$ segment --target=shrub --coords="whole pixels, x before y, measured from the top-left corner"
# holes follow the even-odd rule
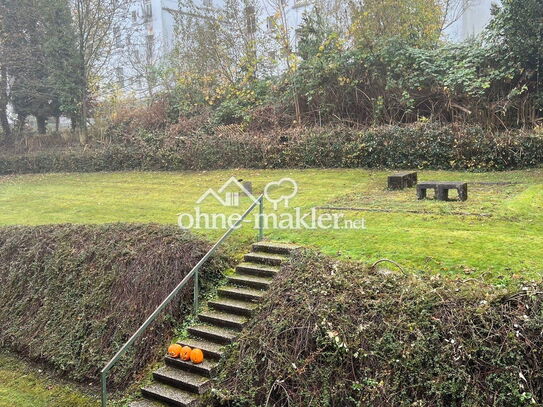
[[[40,152],[24,155],[0,155],[0,174],[59,172],[78,172],[132,170],[206,170],[232,168],[277,168],[354,167],[377,168],[462,169],[481,171],[513,169],[540,165],[543,161],[543,138],[541,134],[516,131],[497,133],[487,132],[478,127],[444,126],[432,123],[418,123],[413,125],[372,127],[360,130],[346,127],[323,127],[280,129],[275,131],[245,131],[241,125],[231,125],[195,130],[191,123],[185,123],[191,134],[171,132],[154,134],[143,132],[128,139],[121,144],[114,144],[108,147],[66,152]]]
[[[146,104],[140,101],[120,98],[102,102],[99,106],[100,111],[98,117],[105,122],[100,124],[100,127],[104,128],[104,132],[121,138],[134,132],[155,132],[164,130],[169,121],[168,114],[171,107],[167,96],[160,95]]]
[[[99,371],[209,249],[210,245],[175,227],[152,225],[111,224],[98,226],[62,225],[31,227],[9,227],[0,229],[0,327],[0,344],[32,359],[45,362],[72,379],[96,381],[99,376]],[[122,386],[164,352],[165,346],[171,339],[175,327],[182,323],[192,305],[192,291],[188,289],[180,294],[134,346],[113,371],[112,383]],[[213,287],[228,263],[224,255],[219,254],[204,266],[201,275],[202,290],[206,291]]]
[[[543,374],[540,363],[543,353],[543,310],[542,283],[526,284],[520,292],[510,292],[473,281],[454,281],[440,276],[424,277],[381,271],[373,271],[358,263],[340,262],[307,250],[295,255],[291,263],[283,268],[255,317],[226,354],[213,398],[216,405],[233,406],[382,406],[526,406],[543,404]]]

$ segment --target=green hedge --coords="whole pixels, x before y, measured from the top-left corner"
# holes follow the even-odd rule
[[[407,275],[397,272],[371,270],[358,263],[342,262],[307,250],[294,255],[290,265],[283,267],[259,311],[227,353],[212,398],[207,405],[236,406],[346,407],[369,406],[376,407],[421,406],[449,407],[454,406],[474,407],[487,406],[513,407],[543,405],[543,283],[525,283],[519,291],[507,291],[469,279],[454,281],[446,277]]]
[[[152,225],[112,224],[99,226],[63,225],[31,227],[9,227],[0,229],[0,344],[26,357],[44,362],[73,379],[95,381],[99,378],[99,372],[120,347],[192,268],[209,248],[209,244],[176,227]],[[159,318],[113,371],[112,383],[118,385],[131,384],[128,380],[160,356],[171,339],[175,328],[189,315],[192,304],[192,290],[186,289]],[[203,268],[201,283],[204,291],[211,289],[229,263],[224,255],[218,254]]]
[[[62,172],[84,172],[130,170],[203,170],[233,168],[288,168],[341,167],[450,169],[482,171],[489,170],[502,170],[537,166],[543,163],[543,137],[534,133],[514,132],[490,133],[476,127],[447,126],[420,124],[400,126],[387,126],[356,130],[344,127],[324,128],[302,128],[263,133],[244,132],[234,127],[227,127],[208,133],[199,133],[184,137],[168,137],[163,134],[146,134],[103,149],[67,152],[46,152],[24,155],[0,155],[0,174]]]

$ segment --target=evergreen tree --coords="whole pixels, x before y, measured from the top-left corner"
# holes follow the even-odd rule
[[[79,109],[79,102],[83,89],[83,81],[79,75],[76,39],[70,8],[68,0],[41,0],[45,32],[44,39],[44,47],[47,64],[48,76],[48,85],[54,97],[53,115],[57,117],[63,115],[72,118],[77,116]]]
[[[19,125],[22,126],[29,115],[35,115],[39,133],[44,134],[46,130],[46,118],[54,113],[55,98],[49,86],[47,60],[44,45],[45,26],[42,16],[41,0],[2,0],[3,7],[5,38],[5,49],[7,72],[11,80],[11,101],[19,119]]]
[[[0,0],[0,11],[3,18],[3,72],[10,81],[10,100],[18,116],[19,127],[23,125],[27,117],[31,115],[36,117],[39,133],[43,135],[46,131],[46,119],[51,116],[59,117],[63,114],[72,117],[77,113],[82,81],[78,76],[77,55],[74,28],[72,22],[70,7],[67,0]],[[0,92],[0,102],[2,98],[2,92]]]
[[[494,10],[494,18],[489,28],[490,40],[494,42],[497,47],[501,47],[504,59],[509,59],[520,68],[520,72],[533,89],[527,89],[535,92],[539,109],[543,109],[543,0],[503,0],[501,7]]]

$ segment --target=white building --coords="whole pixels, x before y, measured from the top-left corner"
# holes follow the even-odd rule
[[[460,42],[472,38],[480,34],[490,21],[491,17],[491,12],[493,4],[499,4],[499,0],[462,0],[457,9],[452,11],[452,13],[457,13],[457,15],[453,17],[456,21],[446,28],[445,34],[451,41]]]
[[[151,67],[160,63],[163,57],[173,49],[176,36],[176,16],[180,11],[178,0],[135,0],[124,23],[124,27],[118,27],[118,56],[113,58],[114,80],[119,88],[133,93],[139,96],[148,96],[153,89]],[[490,21],[492,4],[499,0],[460,0],[459,6],[451,12],[458,14],[452,19],[456,20],[445,30],[445,36],[450,40],[459,42],[479,34]],[[297,41],[297,29],[302,23],[304,14],[311,10],[316,1],[322,2],[331,0],[256,0],[255,7],[248,11],[255,13],[255,21],[265,30],[270,28],[270,20],[277,15],[278,1],[282,1],[282,10],[289,30],[291,43],[295,48]],[[195,5],[206,8],[220,8],[224,6],[224,0],[194,0]],[[126,30],[127,35],[122,34],[122,29]]]
[[[149,96],[155,89],[152,79],[154,74],[153,67],[159,65],[174,47],[176,34],[176,16],[180,11],[178,0],[135,0],[132,5],[125,19],[114,27],[113,37],[117,49],[111,58],[108,80],[116,88],[139,97]],[[312,6],[311,0],[284,0],[284,12],[291,35],[291,43],[296,44],[296,29],[301,24],[304,12]],[[274,4],[275,0],[257,0],[257,4],[253,9],[255,13],[255,21],[262,25],[264,29],[270,18],[276,14],[277,8]],[[194,3],[198,6],[210,8],[219,8],[225,5],[223,0],[195,0]],[[250,12],[250,7],[245,11]]]
[[[175,15],[178,9],[178,0],[134,0],[124,19],[115,26],[113,35],[116,48],[111,58],[110,67],[109,82],[115,84],[117,88],[127,92],[131,92],[138,96],[148,96],[154,91],[153,78],[153,66],[157,66],[166,55],[172,50],[175,39]]]

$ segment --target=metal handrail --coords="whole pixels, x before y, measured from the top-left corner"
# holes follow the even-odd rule
[[[260,195],[244,213],[240,218],[213,246],[163,301],[119,350],[101,371],[101,387],[102,391],[101,400],[102,407],[107,407],[107,382],[108,374],[112,368],[125,353],[128,349],[141,335],[166,307],[193,276],[194,278],[194,288],[193,311],[197,313],[199,302],[198,303],[199,291],[199,270],[202,266],[216,250],[224,240],[226,240],[231,233],[239,227],[244,220],[253,210],[259,204],[259,232],[258,237],[259,241],[263,240],[263,210],[264,196]]]

